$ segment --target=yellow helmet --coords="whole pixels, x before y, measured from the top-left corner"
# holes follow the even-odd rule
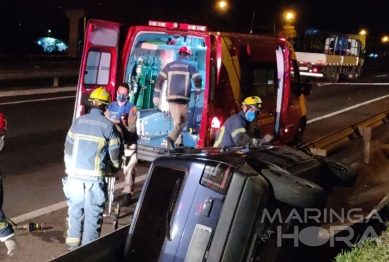
[[[102,104],[106,104],[108,105],[111,101],[111,96],[109,92],[103,87],[100,87],[96,89],[90,94],[90,96],[88,100],[89,101],[94,105],[96,106],[100,106]]]
[[[245,106],[249,106],[253,107],[259,111],[261,111],[262,107],[262,103],[261,99],[257,96],[249,96],[251,97],[247,97],[242,103],[242,107]]]

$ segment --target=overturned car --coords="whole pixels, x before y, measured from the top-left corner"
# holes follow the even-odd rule
[[[83,261],[241,261],[276,261],[279,251],[283,249],[282,242],[276,237],[292,230],[293,222],[277,221],[271,219],[277,212],[285,218],[292,209],[298,213],[307,208],[323,209],[328,195],[334,186],[351,186],[356,180],[356,172],[347,166],[327,158],[317,157],[302,149],[280,146],[263,145],[257,147],[211,148],[198,149],[188,148],[179,148],[155,160],[151,166],[143,187],[131,225],[123,228],[63,256],[53,261],[78,261],[81,257]],[[278,231],[283,231],[271,236],[266,233]],[[304,221],[300,229],[311,222]],[[264,237],[269,240],[263,242]]]

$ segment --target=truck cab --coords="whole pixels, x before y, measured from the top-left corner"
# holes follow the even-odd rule
[[[306,122],[305,95],[310,93],[310,85],[301,83],[296,57],[292,46],[283,39],[233,33],[209,32],[206,26],[185,24],[170,22],[150,21],[147,26],[132,26],[127,29],[118,23],[96,20],[90,20],[87,27],[74,112],[74,118],[88,112],[90,107],[87,101],[89,95],[95,88],[103,86],[111,93],[113,102],[116,98],[116,88],[122,81],[130,85],[130,100],[137,108],[138,157],[142,160],[151,161],[167,152],[166,137],[173,127],[173,123],[164,92],[166,83],[163,87],[161,98],[162,103],[158,106],[153,104],[153,92],[159,72],[168,63],[176,59],[180,46],[189,46],[194,54],[189,59],[199,70],[203,80],[201,95],[196,97],[193,87],[189,103],[188,124],[182,134],[183,146],[199,148],[213,145],[217,133],[227,118],[239,112],[244,98],[255,95],[263,100],[263,110],[249,129],[250,133],[272,134],[279,144],[296,144],[301,141]]]

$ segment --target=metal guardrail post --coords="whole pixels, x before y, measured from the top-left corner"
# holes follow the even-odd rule
[[[359,122],[344,129],[333,133],[324,137],[303,145],[304,148],[311,148],[312,153],[319,152],[317,153],[323,154],[323,150],[328,153],[343,144],[355,138],[363,136],[363,134],[366,134],[366,139],[364,136],[365,144],[369,141],[368,146],[366,145],[366,151],[370,149],[370,144],[371,134],[369,138],[368,132],[366,128],[370,128],[370,131],[380,126],[384,123],[389,121],[389,110],[386,110],[370,118],[363,121]],[[367,163],[368,162],[368,158],[366,158]]]

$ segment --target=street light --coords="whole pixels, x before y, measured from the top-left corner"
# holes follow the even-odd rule
[[[381,39],[383,43],[389,42],[389,37],[387,36],[383,36],[385,37],[381,37],[383,38]]]
[[[361,35],[366,35],[367,34],[366,30],[362,29],[359,33]]]
[[[223,10],[224,9],[227,7],[227,2],[222,0],[222,2],[221,0],[218,4],[219,8]]]
[[[287,12],[285,15],[285,19],[288,21],[290,21],[294,18],[294,14],[290,12]]]

